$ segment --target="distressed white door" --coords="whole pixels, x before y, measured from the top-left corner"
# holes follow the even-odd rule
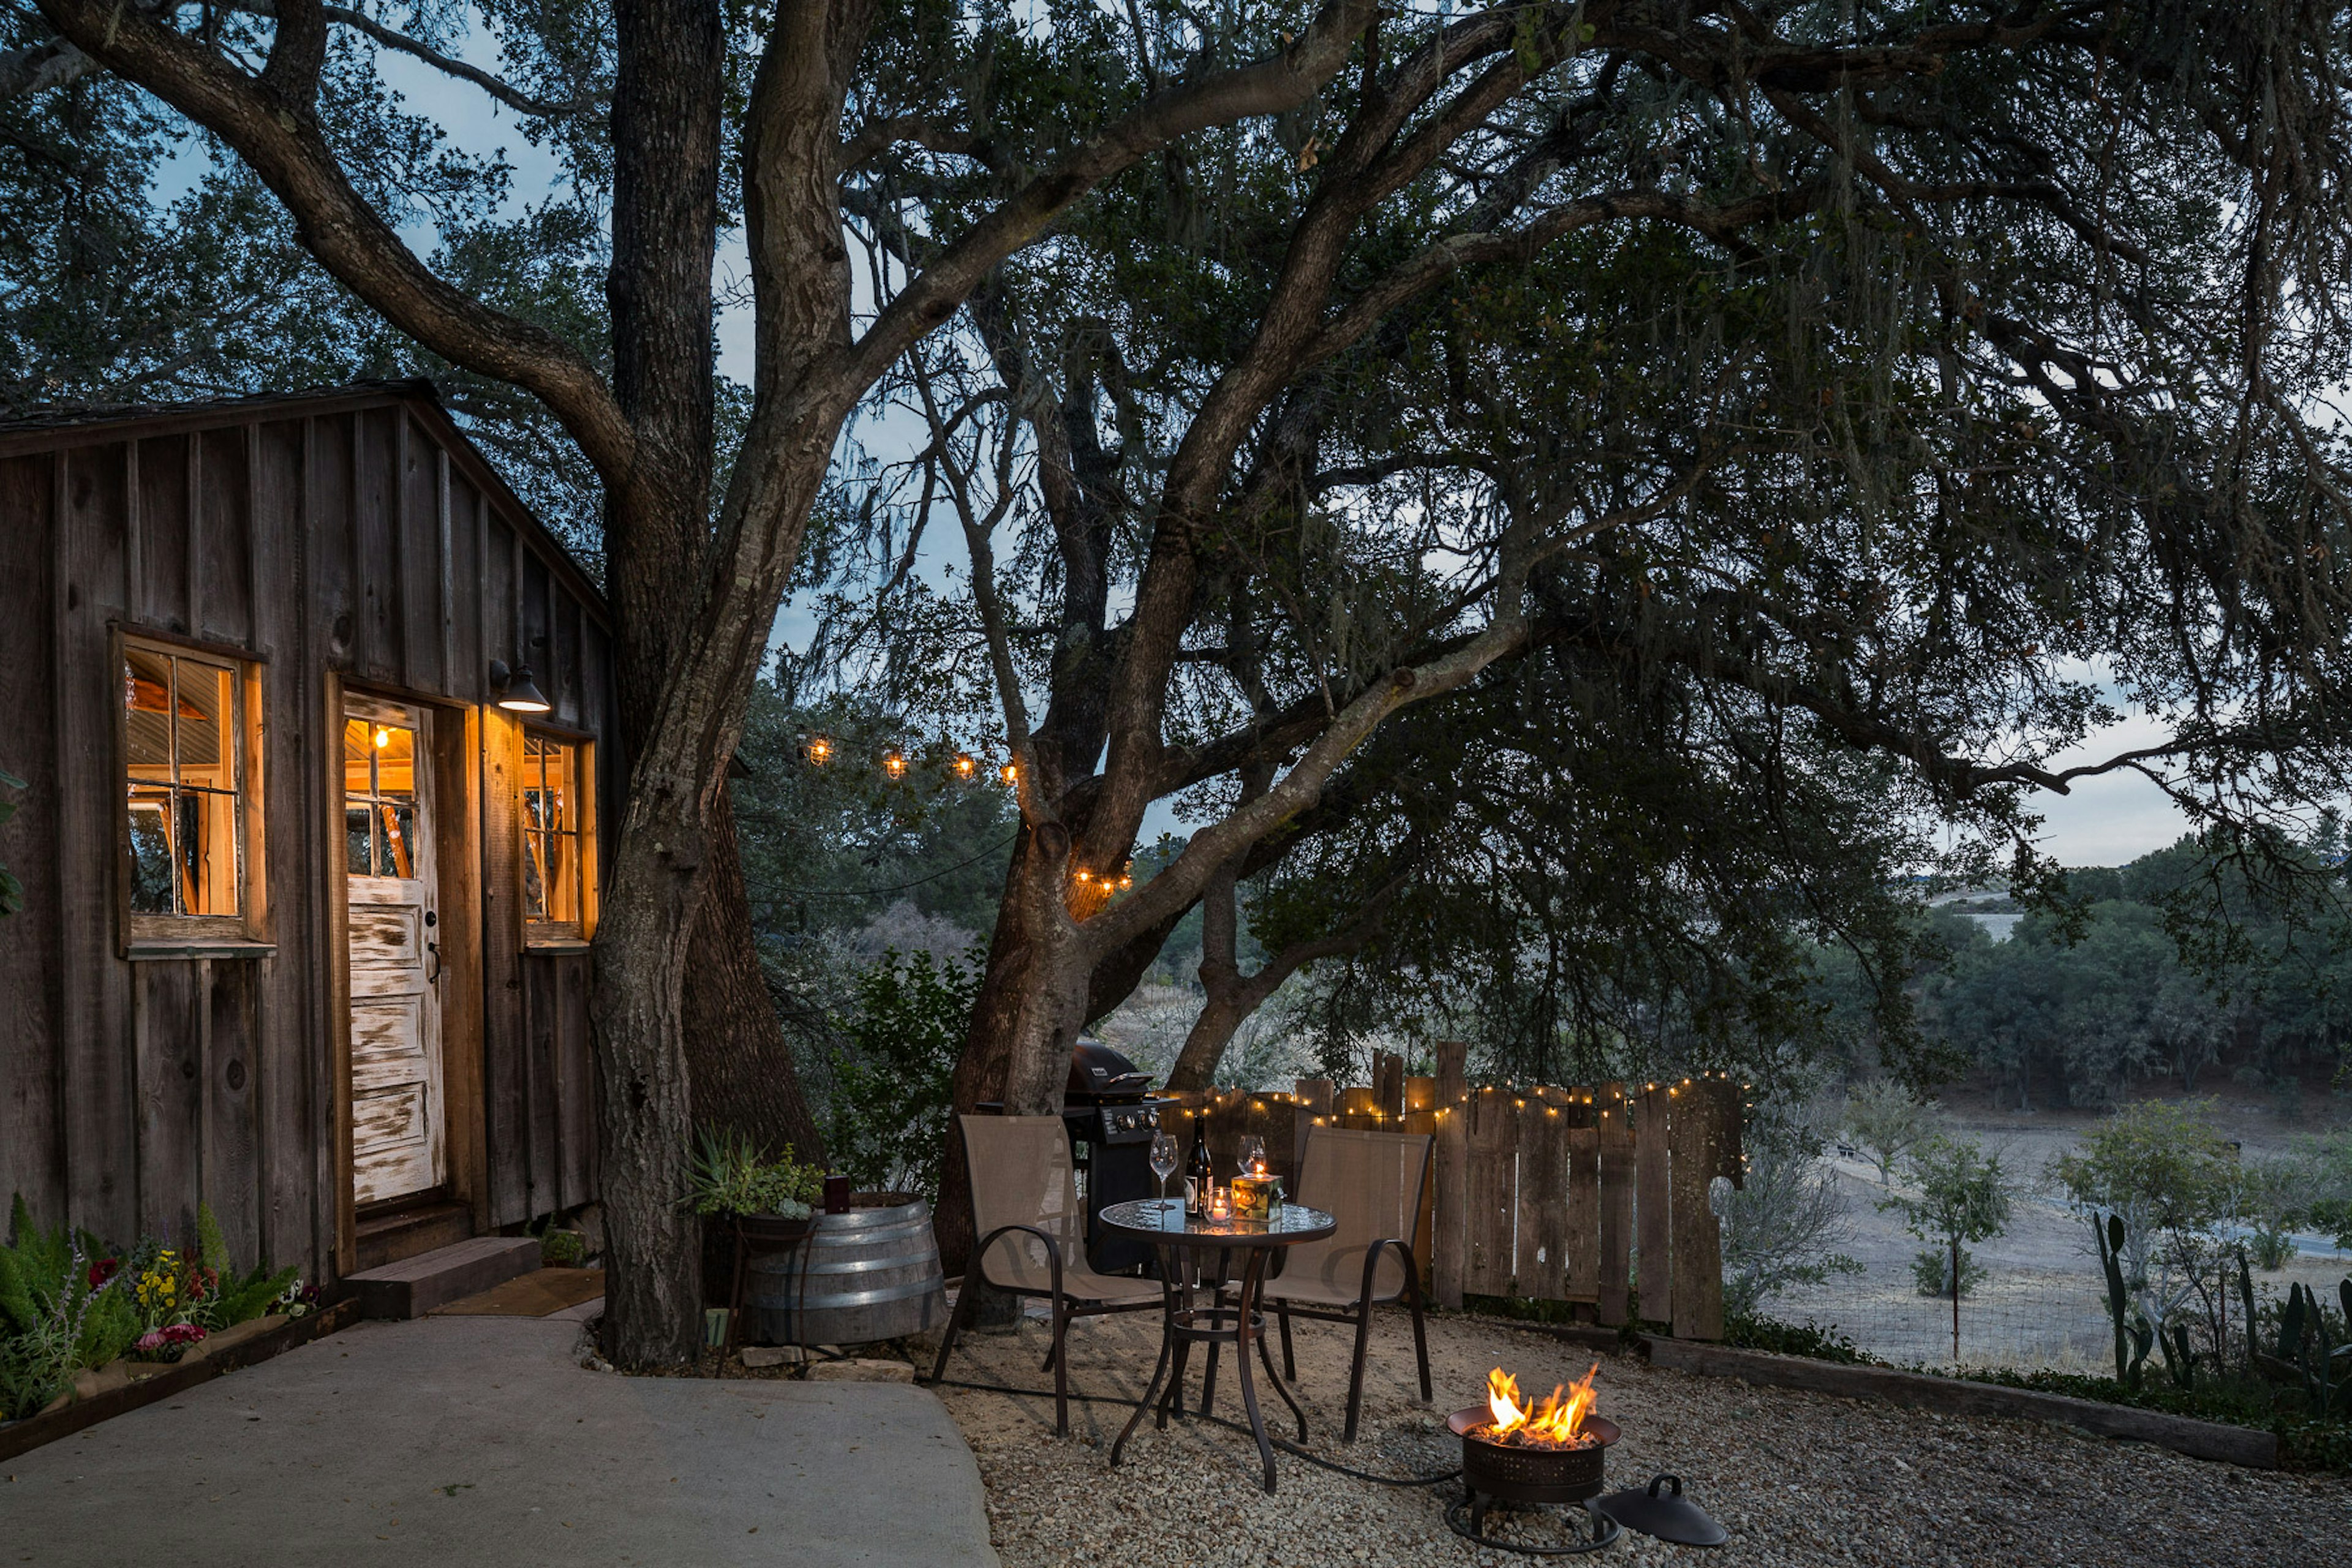
[[[425,709],[346,694],[341,747],[345,792],[344,846],[347,899],[353,1202],[364,1205],[430,1191],[446,1179],[446,1127],[438,994],[440,968],[429,781],[431,713]]]

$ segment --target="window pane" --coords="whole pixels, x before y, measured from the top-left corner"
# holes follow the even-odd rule
[[[172,775],[172,660],[139,648],[124,648],[122,658],[123,733],[130,742],[129,756],[131,778],[170,783]]]
[[[371,739],[375,755],[377,795],[387,797],[413,795],[415,789],[415,732],[403,726],[379,724],[374,727]]]
[[[379,803],[377,812],[381,851],[376,874],[391,878],[410,879],[415,878],[415,806],[412,800],[388,800]]]
[[[227,669],[184,659],[173,660],[177,682],[177,700],[173,722],[179,784],[227,791],[236,788],[236,676]]]
[[[373,862],[371,843],[371,806],[365,802],[347,803],[345,810],[346,834],[346,869],[349,874],[356,876],[373,875]]]
[[[174,912],[171,887],[173,858],[170,846],[170,791],[165,787],[134,782],[130,787],[129,805],[130,876],[130,907],[133,912],[168,915]]]
[[[367,721],[352,718],[346,721],[343,735],[344,789],[347,795],[364,796],[373,792],[371,728]]]
[[[524,836],[525,853],[523,872],[526,920],[541,921],[551,918],[547,911],[545,878],[543,872],[547,847],[546,835],[537,832],[527,832]]]
[[[549,836],[549,870],[546,919],[558,921],[578,921],[581,918],[578,892],[578,840],[575,835],[562,833]]]
[[[236,796],[231,792],[184,790],[178,792],[175,818],[179,826],[175,845],[183,914],[234,916],[240,911],[236,869]]]

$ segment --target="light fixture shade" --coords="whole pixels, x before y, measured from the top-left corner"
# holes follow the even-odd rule
[[[492,688],[497,693],[497,705],[512,712],[544,713],[551,710],[552,703],[537,689],[529,666],[509,668],[501,661],[492,660],[489,672]]]

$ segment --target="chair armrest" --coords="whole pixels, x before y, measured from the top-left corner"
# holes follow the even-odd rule
[[[1414,1279],[1417,1264],[1409,1244],[1401,1238],[1384,1237],[1373,1241],[1367,1249],[1359,1300],[1361,1304],[1369,1305],[1372,1302],[1377,1270],[1383,1249],[1392,1248],[1402,1255],[1409,1284]]]
[[[1035,1237],[1045,1244],[1047,1251],[1050,1275],[1050,1287],[1056,1299],[1062,1295],[1062,1278],[1063,1267],[1058,1244],[1055,1237],[1038,1226],[1024,1224],[1000,1226],[977,1244],[972,1254],[972,1268],[980,1272],[983,1283],[991,1283],[986,1280],[985,1258],[988,1250],[996,1240],[1013,1232],[1021,1232]]]

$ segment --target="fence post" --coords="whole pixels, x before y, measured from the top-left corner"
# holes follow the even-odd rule
[[[1432,1243],[1433,1296],[1440,1306],[1457,1310],[1463,1305],[1466,1237],[1467,1093],[1465,1042],[1442,1040],[1436,1044],[1437,1072],[1434,1088],[1437,1124]]]
[[[1601,1325],[1619,1326],[1625,1322],[1628,1311],[1629,1256],[1633,1237],[1635,1144],[1624,1085],[1612,1082],[1597,1090],[1600,1190],[1598,1290],[1597,1315]]]
[[[1669,1218],[1669,1096],[1664,1087],[1654,1085],[1630,1096],[1635,1141],[1635,1166],[1638,1316],[1645,1321],[1671,1322],[1672,1233]]]
[[[1325,1078],[1297,1079],[1295,1084],[1293,1148],[1293,1189],[1297,1187],[1297,1175],[1303,1173],[1307,1133],[1317,1119],[1329,1117],[1333,1109],[1334,1081]]]

